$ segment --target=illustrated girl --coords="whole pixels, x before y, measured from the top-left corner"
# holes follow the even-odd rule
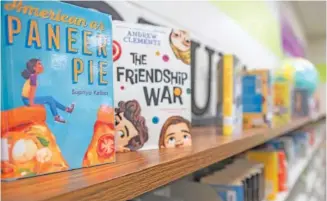
[[[179,147],[190,146],[192,145],[192,141],[190,131],[191,125],[189,121],[180,116],[173,116],[169,118],[168,118],[162,127],[159,139],[159,148],[170,148]]]
[[[191,42],[190,37],[188,32],[181,30],[177,30],[173,29],[169,37],[170,45],[177,59],[181,60],[184,63],[188,65],[190,64],[191,58],[191,51],[190,53],[191,46]]]
[[[44,70],[43,66],[40,60],[34,58],[29,60],[26,64],[26,68],[21,74],[26,80],[23,87],[22,92],[22,99],[23,103],[27,106],[33,106],[38,104],[41,105],[48,105],[54,118],[54,121],[60,123],[65,123],[66,121],[60,116],[59,115],[57,109],[59,109],[68,113],[72,113],[74,109],[74,104],[70,104],[72,105],[68,107],[66,107],[57,101],[51,96],[36,96],[36,90],[38,85],[37,80],[38,75],[42,73]]]
[[[141,116],[141,109],[139,103],[135,100],[125,101],[120,101],[118,104],[118,108],[115,109],[115,114],[116,136],[116,148],[117,152],[135,151],[143,147],[143,146],[148,140],[148,127],[147,129],[145,118]]]

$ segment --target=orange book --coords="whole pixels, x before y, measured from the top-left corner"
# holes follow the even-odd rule
[[[278,171],[278,188],[280,192],[288,190],[287,189],[287,167],[286,156],[284,152],[283,151],[279,151],[278,154],[278,162],[279,166]]]

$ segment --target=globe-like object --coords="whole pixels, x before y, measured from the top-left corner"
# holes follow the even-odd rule
[[[281,80],[285,80],[291,82],[295,88],[299,88],[308,90],[310,96],[311,95],[315,92],[319,82],[319,76],[317,71],[314,65],[309,61],[305,59],[301,58],[294,58],[292,59],[287,59],[284,61],[282,66],[276,70],[275,77],[275,81]]]
[[[292,83],[293,84],[295,73],[296,69],[295,71],[294,59],[285,59],[280,67],[275,70],[275,74],[274,79],[277,81],[288,81]]]

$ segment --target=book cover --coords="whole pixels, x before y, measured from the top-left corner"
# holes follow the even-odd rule
[[[310,99],[309,95],[309,91],[305,89],[299,89],[295,88],[293,91],[292,98],[293,104],[292,113],[292,117],[298,118],[299,117],[304,117],[309,116],[309,112],[310,108],[309,103]]]
[[[228,165],[223,169],[201,178],[201,183],[208,184],[212,186],[217,192],[220,197],[224,200],[255,200],[257,196],[259,196],[259,180],[255,180],[255,176],[260,172],[260,168],[264,168],[262,164],[252,162],[245,159],[238,159],[229,165]],[[257,190],[256,192],[256,187],[258,188]]]
[[[218,81],[219,83],[217,89],[218,99],[218,123],[222,130],[223,135],[230,135],[237,134],[242,132],[243,117],[242,116],[243,112],[242,105],[242,73],[243,69],[241,64],[239,60],[233,55],[223,55],[221,60],[219,61],[218,72]]]
[[[264,164],[264,168],[265,186],[265,191],[266,199],[270,201],[275,200],[276,197],[278,192],[278,152],[276,151],[268,151],[262,150],[264,151],[249,151],[247,154],[247,158],[251,161],[259,162]]]
[[[292,109],[291,104],[291,87],[289,83],[285,81],[280,81],[273,84],[273,93],[274,91],[273,97],[274,101],[273,102],[273,126],[276,127],[284,125],[290,122],[291,118],[291,113]]]
[[[222,201],[244,201],[246,193],[244,192],[248,189],[245,189],[243,184],[246,183],[244,177],[240,177],[240,175],[236,173],[236,168],[234,167],[235,168],[231,168],[224,170],[226,171],[220,171],[209,176],[203,177],[205,178],[201,179],[201,183],[210,185],[216,192],[219,197]]]
[[[251,70],[247,71],[243,74],[242,81],[242,89],[243,119],[243,126],[245,129],[261,127],[271,127],[272,123],[272,88],[270,70]]]
[[[114,22],[113,61],[114,59],[115,92],[115,115],[117,135],[116,141],[117,145],[117,151],[121,152],[165,148],[170,148],[188,146],[192,146],[192,139],[190,131],[191,127],[191,91],[190,86],[191,82],[190,69],[191,56],[190,51],[190,36],[188,32],[182,30],[148,25],[134,24],[116,21]]]
[[[216,191],[220,197],[221,200],[224,201],[244,201],[244,188],[242,184],[242,182],[234,184],[228,185],[230,184],[222,185],[212,185],[212,186]]]
[[[244,179],[243,178],[244,194],[245,200],[256,201],[254,200],[259,200],[259,201],[264,199],[264,179],[262,175],[264,166],[262,163],[259,163],[251,161],[245,158],[237,158],[232,165],[238,167],[237,174],[242,172],[243,171],[246,173]]]
[[[9,179],[32,176],[112,162],[115,160],[114,129],[113,87],[111,31],[112,29],[111,16],[56,1],[1,1],[2,44],[1,83],[1,135],[2,153],[1,162],[2,168],[1,175],[3,179]]]

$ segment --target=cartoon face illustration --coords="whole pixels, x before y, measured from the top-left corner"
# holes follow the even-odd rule
[[[164,124],[161,130],[161,132],[159,140],[159,148],[170,148],[179,147],[190,146],[192,145],[192,141],[190,131],[190,122],[182,117],[178,116],[173,116],[169,118],[168,118]]]
[[[118,144],[125,146],[127,146],[129,141],[134,137],[138,135],[138,132],[132,122],[125,118],[124,113],[122,112],[115,115],[116,133],[116,139]]]
[[[190,64],[191,57],[190,53],[191,43],[190,37],[187,31],[177,30],[173,29],[169,36],[170,44],[171,47],[177,59],[181,60],[184,63],[188,65]]]
[[[40,60],[37,60],[36,64],[34,65],[34,69],[37,74],[39,74],[43,72],[44,70],[44,68]]]
[[[148,129],[145,123],[145,118],[141,116],[141,109],[139,104],[135,99],[130,101],[120,101],[118,104],[118,108],[115,109],[116,141],[116,146],[117,152],[134,151],[139,149],[143,147],[144,143],[148,141]]]
[[[189,34],[187,32],[180,30],[172,30],[171,37],[170,35],[171,42],[175,47],[181,51],[186,51],[190,50],[191,44],[191,42]]]

